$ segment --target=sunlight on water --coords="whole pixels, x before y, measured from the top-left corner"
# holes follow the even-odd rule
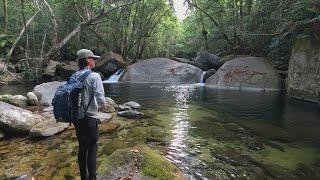
[[[167,88],[166,87],[166,91],[174,91],[174,96],[176,103],[173,109],[172,119],[171,123],[172,127],[171,134],[172,132],[172,138],[170,142],[166,156],[169,160],[178,165],[181,170],[188,176],[188,179],[197,179],[193,174],[195,174],[198,178],[205,179],[201,173],[202,172],[196,172],[191,166],[191,161],[200,161],[200,160],[192,158],[188,152],[186,143],[188,134],[189,134],[189,129],[191,128],[189,120],[190,120],[190,105],[188,101],[190,95],[194,90],[194,88],[189,88],[185,86],[171,86]]]

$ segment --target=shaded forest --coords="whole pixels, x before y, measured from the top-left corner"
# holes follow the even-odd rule
[[[31,59],[37,61],[37,66],[32,66],[19,72],[21,76],[28,79],[34,79],[47,64],[49,60],[69,61],[75,59],[75,54],[78,49],[85,48],[91,49],[97,54],[102,54],[108,51],[119,53],[128,64],[152,57],[171,57],[193,58],[199,52],[205,50],[222,57],[229,55],[248,55],[269,57],[270,61],[280,70],[286,71],[293,43],[298,38],[307,36],[318,40],[320,36],[320,0],[287,0],[283,1],[275,0],[186,0],[185,2],[188,7],[188,15],[181,23],[175,15],[172,1],[162,0],[86,0],[2,0],[0,15],[2,21],[0,25],[0,55],[1,61],[5,62],[4,72],[13,72],[12,66]]]

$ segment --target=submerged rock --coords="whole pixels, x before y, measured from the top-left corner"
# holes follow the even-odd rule
[[[39,115],[34,114],[31,112],[12,105],[2,102],[0,102],[0,110],[1,108],[0,115],[0,127],[1,129],[9,132],[9,133],[18,134],[28,134],[31,128],[35,125],[45,120],[45,118]]]
[[[181,171],[177,167],[160,155],[155,151],[146,146],[140,146],[124,149],[120,149],[111,154],[108,158],[101,163],[97,171],[102,175],[101,179],[103,180],[123,178],[137,179],[163,179],[182,180],[186,179]]]
[[[128,110],[124,111],[121,111],[117,113],[118,116],[125,117],[131,119],[139,118],[143,116],[143,113],[133,110]]]
[[[259,57],[242,57],[240,58],[236,58],[232,60],[225,63],[214,75],[207,79],[206,83],[206,87],[222,88],[235,89],[242,89],[265,90],[281,90],[281,83],[279,74],[277,72],[265,58]]]
[[[145,82],[166,83],[197,83],[199,80],[203,71],[199,68],[189,64],[181,63],[175,61],[170,59],[162,58],[151,58],[153,59],[142,60],[138,62],[127,67],[124,73],[121,78],[121,81],[128,82]]]
[[[35,87],[32,92],[35,94],[40,102],[40,104],[46,106],[50,106],[52,102],[52,100],[58,87],[66,83],[67,82],[61,82],[55,81],[53,82],[49,82],[45,83],[35,86]]]
[[[120,126],[120,124],[118,123],[113,122],[110,122],[102,124],[99,126],[99,130],[102,134],[105,133],[111,133],[116,131]]]
[[[54,135],[63,131],[67,129],[69,125],[69,123],[60,123],[62,122],[57,123],[56,121],[52,113],[52,115],[47,115],[47,116],[46,120],[42,122],[37,124],[31,128],[29,135],[30,138],[37,138],[48,137]]]
[[[19,107],[23,107],[27,106],[27,99],[28,101],[27,97],[20,95],[16,95],[12,97],[12,104],[17,106]]]
[[[132,110],[132,108],[128,106],[123,105],[119,105],[118,107],[118,111],[125,111]]]
[[[27,95],[28,101],[28,105],[30,105],[34,106],[38,105],[39,102],[37,96],[32,92],[28,92]]]
[[[130,101],[125,103],[124,102],[124,106],[128,106],[132,108],[133,109],[140,109],[141,107],[141,105],[136,102],[132,101]]]

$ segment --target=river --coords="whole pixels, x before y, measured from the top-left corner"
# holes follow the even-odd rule
[[[319,174],[320,170],[320,111],[316,105],[298,101],[289,100],[283,91],[265,92],[243,91],[208,89],[200,85],[188,84],[175,85],[165,84],[154,84],[114,83],[105,85],[106,94],[120,104],[132,100],[142,104],[141,111],[148,116],[144,119],[135,121],[135,126],[127,127],[119,132],[108,134],[101,134],[99,141],[98,162],[108,154],[112,153],[112,149],[130,146],[143,143],[156,150],[182,170],[189,179],[271,179],[300,179],[308,177],[314,179],[320,178]],[[38,179],[44,179],[51,177],[58,179],[74,179],[74,172],[78,173],[76,161],[77,147],[74,130],[70,130],[56,136],[41,140],[34,141],[24,137],[10,137],[0,141],[0,177],[12,177],[20,172],[28,172],[32,174]],[[149,126],[159,130],[154,134],[159,134],[159,140],[150,139],[148,134],[142,132]],[[24,93],[25,89],[21,89],[20,93]],[[1,94],[6,91],[0,90]]]

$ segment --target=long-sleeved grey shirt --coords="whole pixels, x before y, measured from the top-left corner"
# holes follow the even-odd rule
[[[83,81],[83,85],[85,86],[84,90],[82,93],[82,98],[81,98],[83,110],[85,111],[88,108],[87,112],[85,114],[86,116],[94,118],[97,118],[97,114],[99,106],[105,106],[105,94],[103,85],[101,77],[98,73],[94,72],[92,72],[92,73],[88,75],[86,79]],[[89,69],[84,69],[78,71],[72,75],[73,77],[77,78],[86,71]],[[93,96],[90,105],[89,102],[92,96]],[[89,107],[88,106],[89,103]]]

